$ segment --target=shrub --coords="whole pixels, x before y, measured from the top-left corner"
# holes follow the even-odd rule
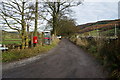
[[[120,52],[119,47],[120,47],[119,43],[120,45],[120,40],[119,39],[117,40],[112,40],[106,41],[106,42],[102,48],[100,49],[99,54],[101,55],[99,55],[101,58],[102,62],[105,67],[107,67],[107,69],[111,72],[110,76],[113,77],[120,77],[120,73],[117,72],[120,71],[120,63],[119,65],[120,61],[120,53],[119,55]],[[118,73],[117,74],[117,75],[114,74]]]

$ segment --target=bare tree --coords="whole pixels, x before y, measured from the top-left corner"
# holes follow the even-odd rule
[[[52,24],[53,28],[53,32],[51,33],[54,33],[56,35],[58,27],[58,24],[61,18],[62,17],[67,14],[69,14],[72,10],[69,8],[72,7],[77,6],[81,4],[82,2],[83,1],[75,2],[64,2],[60,0],[59,0],[56,2],[49,2],[50,1],[48,0],[48,2],[46,2],[45,2],[43,7],[44,7],[42,11],[42,12],[47,13],[49,13],[51,15],[52,19],[51,21],[51,19],[49,20],[43,15],[41,15],[39,16],[46,20],[50,23]]]
[[[30,7],[28,3],[30,1],[28,0],[6,0],[8,1],[4,1],[1,3],[3,7],[1,8],[0,9],[0,17],[1,15],[4,21],[6,25],[7,24],[8,27],[14,30],[17,30],[19,33],[22,39],[22,49],[27,48],[28,46],[28,36],[26,31],[27,29],[27,24],[28,26],[27,21],[28,20],[32,19],[31,18],[29,15],[30,11],[29,13],[30,9],[29,11]]]

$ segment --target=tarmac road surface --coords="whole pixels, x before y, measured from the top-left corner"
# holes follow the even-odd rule
[[[106,78],[107,76],[106,72],[98,62],[92,56],[85,52],[77,46],[72,43],[68,40],[66,39],[62,39],[61,41],[55,49],[47,56],[45,56],[36,61],[29,64],[23,66],[10,69],[4,70],[3,73],[3,78]]]

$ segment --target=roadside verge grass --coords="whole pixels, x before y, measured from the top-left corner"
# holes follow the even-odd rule
[[[29,58],[40,54],[44,54],[43,53],[48,51],[55,47],[59,42],[59,40],[58,39],[54,40],[51,44],[52,45],[47,45],[41,46],[43,45],[38,45],[35,47],[21,50],[17,49],[13,49],[9,51],[3,52],[2,55],[2,62],[10,62],[20,60],[25,58]]]

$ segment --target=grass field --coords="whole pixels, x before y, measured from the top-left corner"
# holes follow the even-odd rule
[[[103,31],[97,30],[99,31],[95,30],[91,31],[82,33],[81,35],[80,33],[80,36],[84,36],[82,35],[87,36],[108,36],[108,37],[112,36],[110,37],[115,36],[115,29],[111,29],[109,30]],[[119,35],[120,34],[120,30],[118,28],[117,30],[117,35]]]
[[[21,44],[21,39],[4,39],[2,42],[2,44]]]
[[[7,40],[22,40],[20,39],[5,39],[2,41]]]

